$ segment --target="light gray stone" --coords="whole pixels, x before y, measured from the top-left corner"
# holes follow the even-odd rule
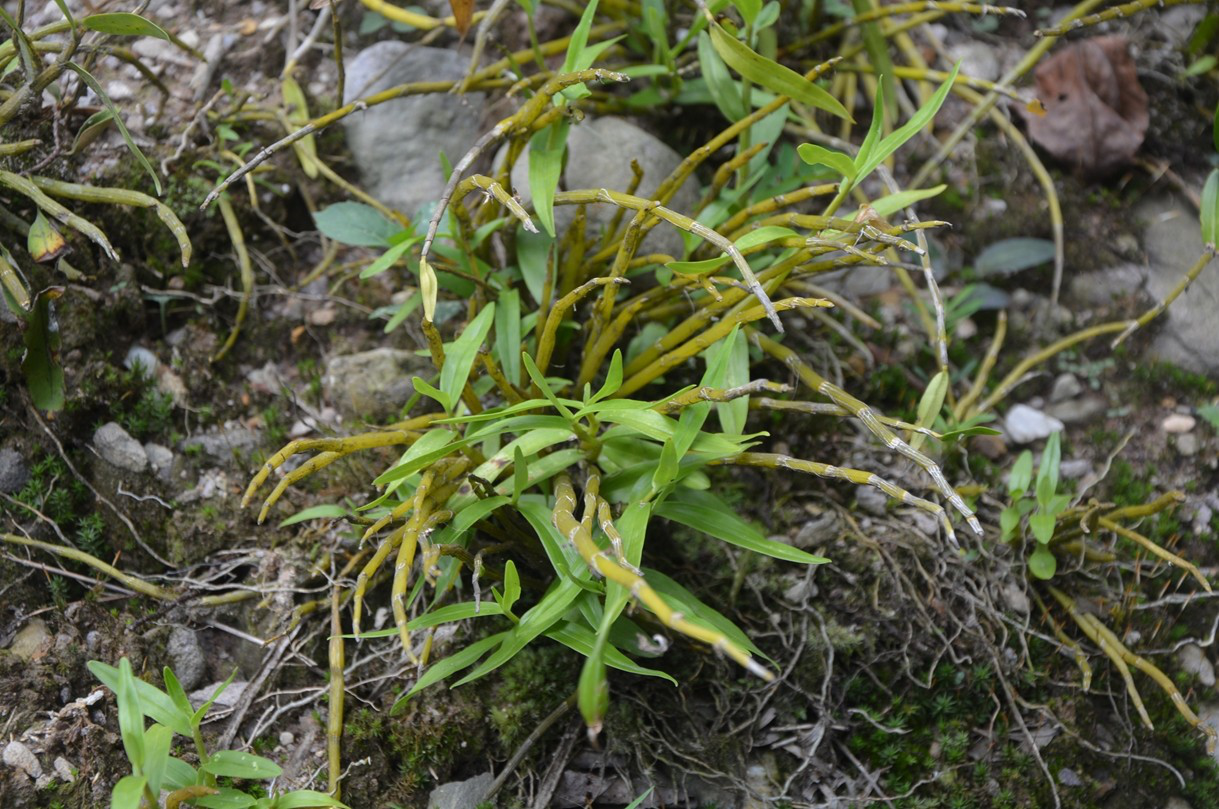
[[[1147,352],[1152,358],[1173,363],[1191,371],[1219,376],[1219,329],[1215,328],[1215,312],[1219,310],[1219,263],[1212,259],[1193,283],[1156,322],[1161,321]],[[1170,195],[1145,199],[1136,209],[1136,215],[1147,224],[1142,237],[1150,266],[1146,288],[1148,294],[1157,301],[1164,298],[1202,254],[1203,244],[1197,215],[1190,206]]]
[[[603,117],[586,120],[570,127],[567,143],[567,157],[562,186],[567,190],[603,188],[623,192],[627,191],[633,179],[631,161],[636,160],[644,173],[635,195],[650,199],[657,187],[681,162],[682,156],[653,135],[620,118]],[[663,222],[656,225],[641,245],[639,253],[658,252],[682,258],[684,247],[680,232]],[[528,178],[528,148],[514,166],[511,176],[514,189],[527,205],[531,199]],[[590,232],[600,232],[614,217],[616,208],[608,204],[587,205],[587,227]],[[690,214],[699,200],[693,182],[687,182],[666,206],[680,213]],[[561,234],[574,220],[575,206],[560,206],[555,209],[556,231]],[[630,221],[631,212],[626,212],[620,222],[623,226]]]
[[[1191,432],[1196,427],[1196,419],[1188,414],[1174,413],[1166,417],[1161,423],[1161,427],[1165,432],[1178,434]]]
[[[421,206],[438,201],[445,183],[439,156],[441,150],[455,164],[481,135],[480,112],[483,108],[484,93],[451,94],[436,93],[397,99],[356,113],[344,120],[348,144],[360,172],[364,186],[378,199],[412,217]],[[462,79],[466,74],[469,59],[457,51],[409,44],[388,39],[364,49],[347,63],[344,103],[408,82]]]
[[[42,767],[37,758],[29,748],[21,742],[15,740],[9,742],[5,747],[2,754],[3,764],[18,770],[35,779],[39,778],[42,774]]]
[[[1055,402],[1066,401],[1080,395],[1084,390],[1083,385],[1075,375],[1070,373],[1064,373],[1055,378],[1050,395],[1050,401]]]
[[[98,428],[93,437],[93,444],[99,456],[105,461],[116,467],[127,471],[139,473],[147,469],[148,459],[141,444],[116,422],[110,422]]]
[[[1177,436],[1175,442],[1177,451],[1184,457],[1191,457],[1197,454],[1200,448],[1198,436],[1194,433],[1185,433]]]
[[[961,71],[967,75],[972,76],[990,81],[994,81],[999,78],[1001,67],[998,50],[991,44],[973,40],[969,40],[951,46],[948,50],[950,60],[954,62],[961,61]]]
[[[1001,588],[1001,595],[1004,602],[1011,610],[1020,614],[1025,615],[1029,614],[1031,608],[1029,599],[1023,588],[1012,581]]]
[[[206,673],[206,661],[196,633],[187,627],[181,625],[173,627],[167,643],[166,652],[170,667],[181,684],[184,690],[192,690],[201,683]]]
[[[1078,787],[1084,785],[1078,774],[1073,770],[1069,768],[1061,768],[1058,774],[1058,779],[1059,783],[1066,787]]]
[[[232,462],[236,457],[246,455],[261,444],[261,435],[260,431],[230,423],[217,430],[188,438],[182,441],[180,447],[184,451],[201,452],[214,460]]]
[[[1182,647],[1178,652],[1178,661],[1183,671],[1196,676],[1201,684],[1207,687],[1214,687],[1216,683],[1216,673],[1213,665],[1206,655],[1206,651],[1196,644],[1190,643]]]
[[[1106,413],[1109,407],[1107,399],[1103,396],[1097,395],[1092,395],[1055,403],[1046,407],[1045,414],[1068,425],[1078,425],[1087,424],[1092,422]]]
[[[168,447],[150,442],[143,445],[149,465],[159,479],[169,482],[175,457],[173,452]]]
[[[428,809],[471,809],[479,804],[494,781],[493,776],[489,773],[484,773],[464,781],[447,783],[436,787],[429,795]]]
[[[1018,404],[1009,411],[1004,421],[1004,432],[1012,443],[1019,445],[1028,444],[1047,437],[1053,433],[1064,429],[1064,424],[1059,420],[1025,404]]]
[[[427,376],[434,369],[429,359],[407,351],[384,347],[356,354],[335,356],[327,360],[323,383],[326,397],[346,418],[368,421],[383,420],[394,417],[414,392],[412,376]]]
[[[29,469],[23,457],[15,450],[7,448],[0,450],[0,492],[12,494],[22,489],[28,480],[29,476]]]
[[[18,657],[24,660],[30,660],[43,649],[49,646],[52,637],[45,622],[38,618],[34,618],[15,634],[9,650]]]

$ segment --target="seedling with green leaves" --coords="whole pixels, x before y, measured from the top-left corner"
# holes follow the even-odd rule
[[[1071,495],[1058,491],[1061,459],[1060,432],[1054,432],[1048,439],[1038,465],[1035,485],[1031,493],[1033,461],[1032,453],[1027,449],[1019,455],[1009,474],[1007,488],[1012,502],[1000,513],[1000,524],[1003,540],[1010,542],[1026,533],[1032,535],[1036,543],[1028,558],[1029,571],[1039,579],[1048,580],[1054,577],[1057,567],[1055,556],[1049,549],[1058,519],[1070,507]]]
[[[213,809],[316,809],[347,806],[332,796],[312,790],[296,790],[259,798],[236,786],[243,781],[268,781],[278,778],[283,770],[270,759],[246,752],[227,750],[209,752],[200,729],[208,711],[232,680],[232,674],[202,705],[195,709],[170,667],[163,668],[165,691],[135,677],[129,660],[124,656],[117,667],[91,660],[87,668],[115,695],[122,743],[133,772],[117,781],[111,796],[110,809],[176,809],[181,805]],[[177,735],[193,740],[197,766],[172,753]]]

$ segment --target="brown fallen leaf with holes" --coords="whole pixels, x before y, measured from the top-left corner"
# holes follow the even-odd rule
[[[1030,138],[1056,158],[1088,176],[1102,176],[1129,163],[1142,144],[1149,122],[1147,96],[1139,82],[1135,64],[1129,53],[1128,41],[1122,36],[1105,36],[1078,41],[1057,53],[1036,70],[1037,95],[1046,107],[1044,115],[1026,114],[1025,118]]]

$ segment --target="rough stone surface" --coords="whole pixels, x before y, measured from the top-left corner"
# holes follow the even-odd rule
[[[116,467],[127,471],[139,473],[144,471],[148,464],[147,456],[141,444],[135,439],[121,426],[114,422],[110,422],[97,429],[93,437],[93,444],[99,456],[105,461]]]
[[[1059,402],[1068,400],[1080,395],[1084,390],[1083,386],[1075,375],[1070,373],[1063,373],[1056,378],[1053,384],[1050,396],[1050,402]]]
[[[682,156],[651,134],[621,118],[603,117],[585,121],[570,128],[567,143],[567,159],[562,185],[566,190],[603,188],[625,192],[632,182],[631,159],[637,160],[644,173],[635,195],[650,198],[660,182],[680,164]],[[683,242],[678,231],[663,222],[655,226],[641,245],[639,253],[660,252],[682,258]],[[531,198],[528,180],[528,148],[513,167],[512,178],[514,189],[528,205]],[[594,232],[606,227],[615,215],[615,206],[602,204],[587,206],[587,227]],[[690,213],[699,200],[693,185],[686,184],[666,206],[681,213]],[[561,233],[574,219],[575,206],[560,206],[555,209],[556,229]],[[629,220],[629,211],[621,221],[624,226]]]
[[[166,481],[170,480],[170,475],[174,461],[174,453],[167,447],[153,443],[145,443],[143,447],[150,467],[159,478]]]
[[[27,483],[29,476],[28,466],[22,456],[15,449],[0,449],[0,492],[12,494],[20,490]]]
[[[1171,797],[1164,805],[1164,809],[1193,809],[1193,807],[1185,800],[1179,797]]]
[[[216,431],[194,436],[184,440],[180,446],[183,451],[199,451],[217,461],[231,461],[237,456],[247,454],[259,446],[262,437],[259,431],[231,423]],[[196,446],[199,450],[192,450]]]
[[[429,375],[433,367],[428,359],[407,351],[384,347],[360,353],[330,357],[327,362],[323,382],[327,397],[346,418],[369,421],[383,420],[394,417],[414,392],[412,377]]]
[[[1200,448],[1199,440],[1196,434],[1192,433],[1177,435],[1175,443],[1177,451],[1183,456],[1187,457],[1191,457],[1197,454]]]
[[[1219,329],[1215,328],[1214,315],[1219,309],[1219,264],[1213,258],[1193,283],[1158,320],[1162,321],[1148,350],[1152,358],[1171,362],[1191,371],[1219,376]],[[1157,302],[1167,295],[1202,254],[1203,246],[1197,215],[1189,205],[1171,196],[1146,199],[1136,209],[1135,214],[1147,224],[1143,236],[1149,267],[1146,290]]]
[[[203,652],[195,632],[184,626],[175,626],[170,633],[166,649],[170,667],[179,680],[184,690],[192,690],[201,683],[206,673],[206,663]]]
[[[1069,768],[1061,768],[1058,774],[1059,783],[1067,787],[1078,787],[1083,785],[1083,782],[1075,771]]]
[[[1200,683],[1207,687],[1214,687],[1216,683],[1216,673],[1213,665],[1202,648],[1195,644],[1190,643],[1182,647],[1178,653],[1178,658],[1182,671],[1197,676]]]
[[[431,791],[428,802],[428,809],[466,809],[477,806],[494,780],[493,776],[487,772],[464,781],[447,783],[439,786]]]
[[[1050,404],[1045,411],[1048,416],[1069,425],[1081,425],[1090,423],[1103,416],[1108,410],[1109,406],[1106,397],[1097,394]]]
[[[1009,411],[1004,422],[1004,431],[1012,443],[1019,445],[1028,444],[1046,437],[1063,429],[1064,425],[1061,421],[1027,405],[1018,404]]]
[[[51,635],[45,622],[38,618],[33,618],[14,637],[10,647],[11,653],[24,660],[30,660],[50,643]]]
[[[351,115],[344,121],[348,144],[361,174],[363,186],[381,201],[413,217],[421,206],[439,200],[445,182],[439,158],[441,150],[455,164],[481,135],[480,113],[484,97],[482,93],[453,94],[441,93],[397,99]],[[346,64],[345,103],[410,81],[439,81],[464,78],[468,67],[468,58],[457,51],[409,44],[388,39],[364,49]]]
[[[1161,423],[1161,427],[1165,432],[1178,434],[1187,433],[1193,430],[1196,425],[1196,419],[1190,415],[1178,413],[1173,413],[1165,418]]]
[[[37,758],[25,744],[15,740],[9,742],[4,748],[2,756],[4,764],[18,770],[35,779],[39,778],[42,774],[42,768]]]

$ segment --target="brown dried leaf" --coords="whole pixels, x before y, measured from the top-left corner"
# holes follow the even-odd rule
[[[450,0],[450,4],[453,14],[458,32],[464,37],[470,27],[473,17],[475,0]]]
[[[1139,82],[1135,64],[1129,54],[1127,40],[1120,36],[1106,36],[1079,41],[1060,51],[1038,68],[1035,74],[1038,94],[1046,109],[1045,115],[1025,114],[1030,137],[1052,155],[1089,175],[1102,175],[1128,163],[1141,146],[1149,123],[1147,96]]]

